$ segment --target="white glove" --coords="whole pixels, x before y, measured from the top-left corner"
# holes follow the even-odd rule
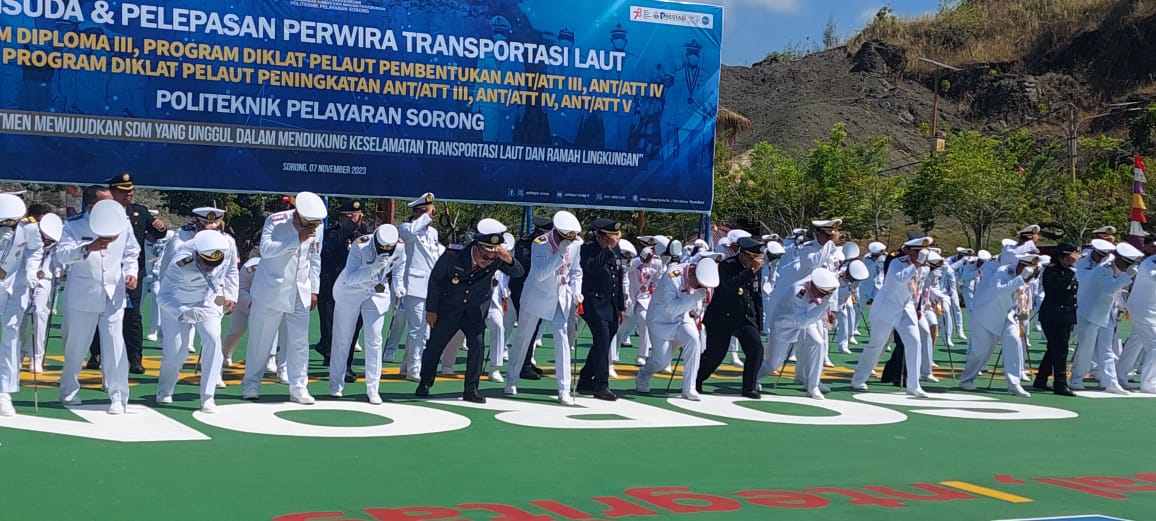
[[[395,293],[398,299],[403,298],[407,293],[404,284],[397,284],[396,281],[393,285],[395,286]]]
[[[927,260],[931,252],[927,249],[921,249],[917,256],[917,263],[921,265],[927,263]]]

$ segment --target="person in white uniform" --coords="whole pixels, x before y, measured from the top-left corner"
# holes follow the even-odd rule
[[[1008,392],[1019,397],[1031,397],[1023,388],[1021,383],[1024,361],[1023,350],[1023,337],[1019,317],[1024,311],[1022,307],[1023,293],[1031,290],[1029,284],[1040,272],[1038,255],[1033,254],[1017,255],[1015,263],[1001,268],[985,276],[985,281],[977,288],[975,299],[984,304],[971,310],[969,326],[970,331],[969,348],[965,368],[960,378],[960,389],[973,391],[977,388],[975,381],[988,363],[997,343],[1002,345],[1002,355]]]
[[[228,236],[218,230],[202,230],[195,235],[192,241],[186,241],[173,256],[172,265],[166,268],[157,298],[162,311],[161,326],[164,336],[162,361],[157,386],[156,402],[170,405],[181,369],[189,355],[184,338],[194,330],[198,331],[201,340],[200,371],[200,388],[201,412],[213,414],[216,410],[214,399],[216,384],[221,378],[223,356],[221,346],[221,322],[224,315],[226,299],[224,289],[230,270],[227,264],[233,246]]]
[[[534,240],[531,249],[531,267],[527,276],[520,303],[519,324],[532,324],[540,320],[551,323],[554,336],[555,366],[559,402],[568,405],[575,403],[570,391],[570,354],[569,323],[581,300],[582,271],[580,265],[581,227],[577,218],[568,211],[559,211],[553,216],[554,229]],[[533,338],[533,330],[528,327],[519,327],[512,343],[511,360],[524,360]],[[506,378],[505,394],[516,395],[520,368],[515,364],[508,364]]]
[[[855,336],[852,331],[855,317],[858,313],[856,308],[859,298],[857,294],[859,288],[865,285],[871,285],[869,269],[864,261],[856,259],[847,263],[838,273],[839,286],[836,299],[835,308],[837,324],[836,331],[836,342],[841,353],[846,354],[851,354],[848,344]]]
[[[981,271],[983,264],[991,260],[991,254],[986,250],[979,250],[975,257],[969,257],[960,268],[959,273],[959,279],[961,287],[962,306],[970,311],[974,308],[974,297],[976,288],[980,278]],[[966,336],[960,334],[960,338],[966,340]]]
[[[234,366],[232,357],[238,344],[248,328],[249,316],[252,304],[252,297],[250,291],[260,257],[254,257],[247,260],[238,270],[238,299],[230,318],[230,327],[223,340],[223,353],[225,360],[225,367]]]
[[[649,336],[647,328],[647,319],[652,295],[655,289],[654,279],[662,273],[662,264],[651,248],[645,247],[626,273],[630,289],[629,294],[633,304],[627,312],[636,323],[639,337],[637,365],[641,366],[645,364],[651,353],[653,343]]]
[[[124,311],[127,301],[126,290],[136,286],[137,264],[140,248],[132,232],[124,207],[112,199],[111,193],[105,187],[89,187],[84,194],[91,205],[88,212],[65,222],[60,243],[57,249],[58,262],[69,270],[64,290],[65,307],[64,330],[65,361],[60,381],[61,401],[66,405],[81,405],[79,371],[91,344],[94,333],[100,335],[102,370],[110,401],[109,414],[118,415],[124,413],[129,400],[128,361],[122,330]]]
[[[504,383],[500,368],[506,356],[507,320],[508,301],[510,297],[509,276],[499,270],[494,275],[490,305],[487,311],[486,326],[490,333],[489,344],[489,362],[490,368],[489,379],[495,382]],[[509,252],[513,252],[516,240],[510,232],[504,232],[502,247]]]
[[[213,207],[199,207],[192,210],[193,221],[183,226],[172,236],[167,241],[161,255],[159,273],[160,280],[164,280],[165,271],[173,265],[173,261],[178,251],[183,251],[185,245],[192,242],[194,238],[200,231],[207,230],[222,231],[225,210]],[[225,278],[226,287],[223,295],[226,300],[225,308],[228,313],[235,307],[238,293],[238,255],[234,239],[226,235],[227,240],[231,246],[223,263],[228,272]],[[189,334],[181,338],[189,352],[195,352],[194,339],[197,330],[195,329]]]
[[[1127,302],[1127,310],[1130,316],[1132,331],[1125,345],[1118,369],[1118,376],[1121,386],[1128,388],[1127,373],[1134,368],[1140,370],[1140,393],[1156,394],[1156,235],[1149,235],[1144,238],[1143,251],[1147,256],[1138,266]],[[1135,367],[1142,358],[1143,362],[1139,368]]]
[[[53,295],[56,290],[56,284],[58,267],[55,252],[63,230],[63,221],[55,213],[46,213],[39,220],[34,231],[40,238],[39,247],[33,252],[29,269],[31,273],[30,281],[32,285],[29,304],[31,308],[27,320],[22,323],[23,330],[21,336],[25,341],[24,345],[30,359],[29,366],[31,373],[43,373],[43,365],[48,334],[48,325],[52,311]]]
[[[919,317],[914,299],[920,292],[928,271],[925,265],[930,252],[927,248],[931,246],[933,239],[924,237],[905,242],[902,251],[904,255],[892,260],[883,285],[876,295],[869,316],[871,334],[869,343],[864,349],[857,364],[852,380],[852,389],[859,391],[867,390],[866,382],[877,364],[885,346],[889,343],[893,332],[898,333],[904,345],[904,358],[907,374],[905,389],[908,396],[927,397],[919,382],[922,349],[918,326]]]
[[[835,296],[840,284],[839,277],[828,269],[820,267],[813,269],[811,274],[795,283],[790,294],[777,301],[772,317],[774,324],[771,329],[777,343],[788,346],[788,350],[797,353],[797,373],[801,375],[804,387],[811,398],[823,400],[825,387],[821,382],[824,354],[827,347],[827,329],[822,323],[834,321]]]
[[[161,259],[168,241],[177,234],[174,230],[170,229],[165,232],[165,237],[152,242],[151,246],[146,246],[146,261],[148,265],[148,291],[152,296],[152,311],[149,315],[148,322],[145,332],[144,339],[153,342],[159,341],[160,312],[159,305],[156,301],[156,296],[160,289],[161,275]],[[159,211],[150,209],[150,213],[154,218],[159,216]]]
[[[345,383],[344,377],[359,315],[363,323],[366,393],[369,404],[382,404],[379,389],[382,366],[382,334],[385,314],[392,306],[391,297],[400,298],[399,290],[390,280],[399,280],[406,267],[405,248],[398,248],[399,232],[393,224],[385,224],[378,227],[373,234],[360,237],[351,245],[345,266],[338,276],[333,288],[335,302],[329,370],[329,394],[334,397],[342,397]]]
[[[1103,389],[1110,393],[1123,395],[1130,394],[1120,384],[1116,369],[1116,362],[1119,356],[1117,349],[1119,311],[1115,305],[1119,295],[1132,281],[1132,276],[1137,270],[1136,265],[1144,254],[1129,243],[1121,243],[1114,248],[1114,260],[1105,264],[1098,264],[1081,280],[1077,293],[1077,353],[1072,367],[1069,387],[1074,390],[1085,390],[1083,380],[1092,369],[1091,365],[1093,361],[1097,364],[1096,372]],[[1106,241],[1095,239],[1091,242],[1094,250],[1103,252],[1113,246]]]
[[[653,354],[637,375],[635,387],[638,392],[650,393],[650,378],[665,366],[676,343],[683,349],[682,357],[685,362],[681,396],[690,401],[701,401],[700,397],[695,388],[695,381],[703,348],[698,324],[700,310],[710,290],[717,287],[719,283],[718,263],[712,258],[700,258],[687,263],[672,265],[657,279],[649,313],[647,317],[647,327],[651,334]]]
[[[266,218],[261,234],[260,247],[261,261],[258,265],[250,291],[253,300],[249,321],[249,336],[244,377],[242,381],[242,397],[251,401],[259,398],[261,381],[280,325],[284,320],[286,333],[281,342],[285,349],[291,401],[309,406],[315,401],[306,388],[308,381],[309,331],[310,311],[315,307],[320,283],[320,248],[316,231],[327,215],[327,208],[320,197],[310,192],[302,192],[296,195],[296,208],[275,213]]]
[[[28,303],[29,288],[35,284],[35,265],[28,267],[29,262],[36,262],[32,255],[41,243],[36,236],[30,245],[29,236],[31,231],[20,223],[28,208],[20,197],[10,194],[0,194],[0,308],[3,318],[3,325],[0,331],[0,416],[16,415],[10,395],[19,391],[19,375],[22,359],[20,347],[19,326]]]
[[[436,211],[435,198],[432,193],[426,193],[421,197],[409,203],[412,213],[411,220],[400,225],[399,230],[407,261],[400,288],[404,315],[408,334],[402,366],[406,378],[413,382],[420,382],[421,366],[425,347],[429,334],[429,329],[425,319],[427,292],[430,274],[443,249],[440,244],[438,232],[432,225]]]
[[[782,244],[774,240],[766,240],[765,262],[762,271],[762,282],[761,295],[763,302],[764,321],[762,334],[769,335],[771,327],[770,313],[772,312],[770,300],[778,279],[778,267],[782,258],[786,252]],[[770,235],[774,237],[779,237],[776,235]]]

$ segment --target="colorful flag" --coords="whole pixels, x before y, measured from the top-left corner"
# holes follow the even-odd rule
[[[1134,176],[1133,191],[1130,222],[1128,234],[1128,241],[1135,246],[1140,247],[1144,237],[1148,234],[1143,230],[1143,225],[1147,223],[1145,214],[1146,208],[1144,200],[1144,192],[1143,185],[1147,182],[1146,175],[1146,170],[1141,156],[1136,155],[1134,159]]]

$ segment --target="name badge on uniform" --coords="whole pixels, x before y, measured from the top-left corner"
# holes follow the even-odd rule
[[[384,285],[379,283],[379,284],[375,285],[374,289],[376,293],[384,293],[385,287]]]
[[[224,306],[226,302],[226,300],[223,296],[217,295],[214,300],[214,303],[219,306]]]

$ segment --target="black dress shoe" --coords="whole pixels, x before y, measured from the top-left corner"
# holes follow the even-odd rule
[[[747,398],[754,399],[761,399],[761,394],[757,391],[743,391],[742,396]]]
[[[544,375],[544,371],[540,368],[535,365],[531,364],[530,363],[529,367],[531,370],[540,376]]]
[[[415,396],[420,397],[429,397],[430,385],[425,383],[420,383],[415,392]]]
[[[519,379],[530,380],[541,380],[542,376],[541,374],[528,367],[524,367],[520,373]]]
[[[136,374],[138,375],[145,374],[145,369],[142,365],[138,363],[130,366],[129,371],[132,374]]]
[[[581,395],[596,395],[596,391],[591,387],[581,386],[576,387],[576,392]]]
[[[101,370],[101,364],[100,359],[97,355],[89,358],[85,366],[86,369],[93,370]]]
[[[600,400],[609,401],[616,401],[618,398],[616,394],[615,394],[607,388],[603,388],[593,393],[593,397]]]
[[[347,383],[355,383],[359,377],[353,372],[347,370],[347,371],[344,376],[344,381]]]
[[[330,364],[330,357],[327,355],[323,355],[322,366],[327,368]]]
[[[1055,391],[1052,387],[1042,383],[1033,383],[1032,389],[1039,391]]]
[[[1056,387],[1053,394],[1064,396],[1069,396],[1073,397],[1077,396],[1070,387]]]
[[[467,392],[463,394],[463,401],[482,404],[486,403],[486,398],[479,395],[475,392]]]

